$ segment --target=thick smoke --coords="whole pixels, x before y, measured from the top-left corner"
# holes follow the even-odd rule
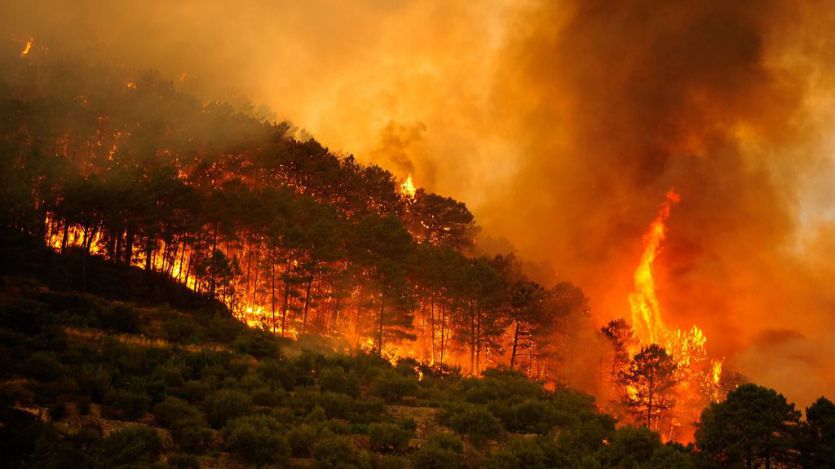
[[[777,387],[802,404],[835,387],[834,340],[825,335],[835,327],[835,243],[833,133],[835,43],[830,38],[835,16],[826,2],[629,0],[444,2],[390,1],[314,2],[34,0],[0,5],[0,26],[4,39],[22,44],[27,37],[36,37],[34,53],[58,53],[64,48],[95,53],[132,67],[155,68],[174,78],[177,86],[205,98],[240,97],[269,106],[277,119],[288,119],[334,149],[415,176],[417,184],[465,200],[475,211],[492,246],[512,242],[522,257],[536,261],[531,272],[544,282],[567,279],[584,287],[598,321],[627,316],[632,272],[641,254],[641,236],[670,187],[683,195],[670,217],[668,237],[658,261],[658,287],[665,319],[672,326],[700,325],[707,332],[709,349],[756,382]]]
[[[564,276],[578,280],[592,297],[599,318],[628,316],[626,300],[642,234],[668,188],[675,188],[683,197],[669,220],[669,237],[658,262],[659,288],[665,319],[676,327],[703,326],[709,338],[708,347],[754,380],[786,390],[803,403],[835,385],[826,360],[810,358],[810,350],[832,348],[824,331],[831,330],[835,316],[831,287],[821,282],[822,266],[812,266],[808,260],[831,250],[821,247],[806,252],[799,246],[804,220],[800,216],[808,172],[813,166],[828,173],[831,160],[823,159],[824,129],[815,121],[831,109],[816,108],[819,90],[806,62],[824,60],[797,36],[810,11],[788,11],[783,2],[653,2],[638,0],[617,2],[595,1],[536,6],[519,23],[526,25],[503,52],[509,84],[497,84],[496,99],[505,106],[519,104],[507,136],[516,138],[525,156],[511,184],[517,197],[490,205],[492,216],[516,212],[515,225],[536,230],[505,231],[525,253],[542,252]],[[817,379],[816,387],[804,384]]]

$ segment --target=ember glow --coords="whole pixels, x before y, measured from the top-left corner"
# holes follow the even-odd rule
[[[23,48],[20,52],[20,57],[25,57],[29,55],[31,51],[34,42],[34,38],[29,38],[25,43]]]

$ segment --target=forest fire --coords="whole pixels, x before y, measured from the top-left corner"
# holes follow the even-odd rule
[[[414,198],[416,194],[416,188],[414,184],[413,179],[411,174],[409,174],[404,182],[401,183],[400,187],[400,191],[403,196],[410,199]]]
[[[722,361],[709,358],[705,347],[707,339],[702,330],[695,325],[688,331],[668,328],[665,324],[657,296],[653,267],[666,234],[666,222],[673,206],[681,201],[679,194],[671,190],[667,194],[664,202],[644,238],[645,247],[639,264],[634,274],[634,290],[629,297],[633,331],[636,340],[629,344],[629,355],[633,357],[641,356],[654,345],[660,346],[659,352],[668,354],[672,358],[670,369],[670,390],[654,390],[651,383],[646,397],[632,383],[625,384],[628,404],[635,404],[648,397],[650,401],[646,419],[647,426],[656,428],[668,439],[688,440],[693,437],[690,423],[697,420],[698,414],[705,405],[720,398],[720,380],[722,373]],[[657,409],[652,409],[652,398],[657,400]],[[660,395],[665,391],[669,391],[669,396]],[[670,410],[669,415],[664,415],[664,410]],[[660,394],[653,396],[653,392]]]

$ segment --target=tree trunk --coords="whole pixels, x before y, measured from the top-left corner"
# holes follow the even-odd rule
[[[145,251],[145,270],[149,272],[152,270],[152,258],[153,248],[152,250],[153,242],[153,236],[149,235],[148,234],[148,238],[146,242]]]
[[[132,261],[132,257],[134,236],[133,230],[130,228],[128,228],[126,234],[124,264],[130,266]]]
[[[290,260],[288,256],[287,264],[287,268],[285,276],[284,287],[284,295],[283,299],[282,312],[281,329],[282,335],[285,335],[286,325],[286,318],[288,306],[289,296],[289,277],[292,272],[292,265]]]
[[[273,334],[276,335],[275,305],[275,269],[274,258],[275,260],[274,253],[270,260],[271,287],[271,315]]]
[[[384,300],[385,299],[381,298],[381,303],[379,312],[378,335],[378,356],[382,356],[383,338],[384,309]]]
[[[61,246],[61,253],[64,253],[68,245],[69,227],[69,223],[65,220],[64,222],[62,239]]]
[[[441,305],[441,333],[440,356],[440,362],[443,366],[445,355],[446,335],[446,302],[442,300]]]
[[[431,340],[431,364],[434,365],[436,360],[435,333],[436,333],[435,324],[435,312],[434,291],[432,291],[430,295],[430,318]]]
[[[481,355],[482,342],[481,341],[481,319],[482,311],[480,305],[476,307],[476,337],[475,335],[476,343],[476,360],[475,364],[476,374],[480,373]]]
[[[516,354],[517,352],[519,333],[519,322],[517,319],[515,326],[510,363],[510,368],[512,372],[514,370]]]
[[[651,430],[652,428],[652,415],[654,392],[654,378],[653,373],[650,373],[648,377],[649,378],[648,389],[647,419],[647,428]]]
[[[313,275],[308,280],[306,287],[305,299],[303,309],[303,322],[301,334],[304,335],[306,332],[307,321],[310,302],[310,296],[311,288],[313,280]]]
[[[213,300],[215,296],[216,280],[216,267],[215,263],[217,251],[217,223],[216,221],[213,228],[212,241],[212,245],[211,256],[209,265],[211,270],[209,292],[209,297]]]
[[[470,302],[470,375],[474,375],[475,363],[475,350],[476,346],[475,339],[475,313],[474,306],[472,302]]]

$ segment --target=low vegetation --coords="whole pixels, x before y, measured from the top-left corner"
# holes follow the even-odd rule
[[[488,369],[481,378],[468,378],[448,369],[438,371],[409,359],[392,364],[372,353],[307,347],[260,330],[247,328],[217,306],[176,310],[164,303],[154,305],[123,294],[118,300],[71,290],[59,291],[49,286],[49,276],[5,276],[0,295],[0,399],[0,455],[3,467],[369,467],[447,468],[452,467],[640,467],[645,468],[737,466],[817,467],[834,457],[835,405],[823,398],[807,411],[807,420],[777,392],[753,385],[743,385],[704,412],[695,445],[663,444],[659,435],[644,428],[618,427],[614,418],[598,412],[593,397],[567,389],[549,390],[515,371]]]

